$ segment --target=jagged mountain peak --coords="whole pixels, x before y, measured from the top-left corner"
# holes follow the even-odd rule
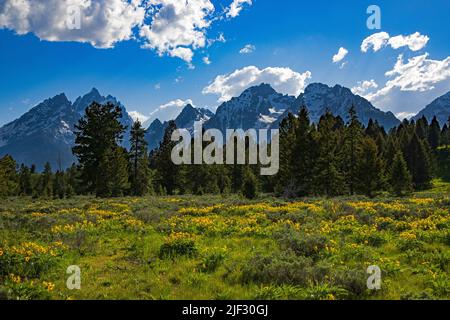
[[[413,119],[416,120],[424,116],[426,117],[428,121],[432,120],[435,115],[441,126],[447,123],[450,116],[450,91],[437,98],[428,105],[416,115]]]
[[[245,90],[241,95],[242,96],[247,95],[251,95],[258,96],[266,98],[270,96],[278,93],[274,90],[270,84],[264,83],[259,84],[261,85],[253,86]]]

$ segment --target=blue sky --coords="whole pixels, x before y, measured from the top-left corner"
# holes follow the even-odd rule
[[[450,6],[447,0],[417,0],[379,1],[349,0],[345,1],[253,0],[234,1],[236,11],[230,10],[232,1],[189,0],[191,7],[159,14],[163,7],[173,5],[173,0],[149,0],[158,6],[146,7],[145,20],[140,10],[128,16],[121,14],[120,26],[102,21],[86,26],[83,19],[85,12],[81,10],[81,28],[76,34],[60,28],[61,0],[24,0],[32,4],[40,3],[47,5],[23,15],[27,8],[13,7],[12,0],[0,0],[0,125],[14,120],[42,100],[64,91],[72,101],[95,86],[103,94],[113,94],[131,111],[135,111],[146,118],[169,117],[176,113],[186,101],[191,101],[197,106],[214,108],[226,98],[259,81],[271,82],[281,93],[298,94],[310,82],[322,82],[330,85],[341,84],[368,98],[376,106],[402,116],[415,113],[435,98],[450,90],[450,40]],[[367,9],[373,3],[381,8],[381,30],[369,30],[366,25]],[[107,5],[144,7],[140,0],[127,4],[127,0],[98,0],[99,9]],[[365,53],[361,48],[363,40],[374,34],[383,41],[380,49],[369,48]],[[341,47],[348,52],[340,61],[333,63],[332,59]],[[249,53],[239,53],[247,44],[251,49]],[[168,25],[156,24],[160,18]],[[148,32],[143,36],[144,23]],[[181,56],[176,48],[183,48]],[[197,21],[193,28],[190,21]],[[205,56],[211,63],[205,64]],[[133,36],[126,32],[127,27]]]

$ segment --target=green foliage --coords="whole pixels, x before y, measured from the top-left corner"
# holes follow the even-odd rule
[[[111,195],[116,196],[125,193],[128,187],[128,176],[127,163],[128,161],[126,153],[119,145],[122,139],[122,134],[126,128],[119,122],[122,115],[121,108],[110,103],[103,105],[94,102],[87,108],[84,116],[75,127],[77,130],[75,133],[76,137],[73,152],[78,158],[80,165],[82,174],[81,178],[89,191],[94,192],[97,196],[106,197]]]
[[[245,172],[244,177],[242,188],[242,193],[246,199],[255,199],[258,195],[258,189],[259,189],[258,185],[258,181],[254,173],[249,169],[248,168]]]
[[[407,167],[406,161],[405,161],[402,153],[399,150],[395,155],[390,171],[389,181],[393,191],[397,196],[401,196],[412,191],[412,179]]]
[[[0,159],[0,198],[3,197],[12,196],[17,194],[19,190],[19,186],[17,174],[16,169],[16,163],[12,157],[7,155]]]

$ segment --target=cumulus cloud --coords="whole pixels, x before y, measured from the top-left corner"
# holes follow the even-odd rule
[[[348,50],[346,48],[342,47],[340,47],[337,54],[334,55],[332,59],[333,63],[336,63],[341,61],[347,56],[348,52]]]
[[[226,10],[226,17],[229,18],[234,18],[238,16],[242,10],[245,4],[250,5],[252,5],[252,0],[233,0],[233,1],[230,5]]]
[[[153,49],[157,51],[159,55],[169,54],[171,56],[180,58],[190,63],[193,56],[193,50],[205,47],[207,42],[207,38],[206,33],[211,24],[211,16],[215,10],[214,6],[210,0],[193,0],[189,1],[171,0],[150,0],[149,3],[153,12],[151,24],[143,26],[140,31],[140,36],[144,38],[146,42],[144,47]]]
[[[150,122],[155,121],[153,120],[158,119],[163,122],[166,121],[175,119],[181,112],[186,105],[189,104],[194,105],[191,99],[184,100],[182,99],[178,99],[171,101],[161,105],[152,112],[150,114],[149,118]]]
[[[386,72],[385,75],[394,79],[388,81],[384,87],[373,95],[372,99],[376,98],[380,96],[386,95],[396,87],[402,91],[418,91],[422,92],[434,89],[435,84],[450,78],[450,56],[443,60],[433,60],[428,58],[429,54],[425,52],[425,54],[410,58],[406,63],[404,62],[403,55],[399,55],[396,63],[393,69]]]
[[[397,49],[401,47],[407,46],[410,50],[414,51],[418,51],[424,48],[428,42],[429,41],[429,37],[425,35],[422,35],[418,32],[415,33],[408,36],[399,35],[399,36],[392,37],[389,39],[389,43],[393,49]]]
[[[241,54],[248,54],[253,53],[256,49],[256,47],[254,45],[248,44],[243,47],[245,48],[243,48],[238,52]]]
[[[375,52],[386,46],[388,42],[390,37],[388,33],[386,32],[380,32],[372,35],[364,39],[361,45],[361,50],[362,52],[366,52],[371,48],[372,48],[374,52]]]
[[[0,29],[5,28],[13,30],[20,35],[31,33],[35,34],[39,39],[49,41],[71,41],[88,43],[98,48],[112,48],[118,42],[135,39],[143,42],[142,47],[154,50],[161,56],[165,55],[182,59],[191,65],[195,50],[211,45],[215,42],[224,42],[225,38],[221,33],[217,39],[208,39],[207,32],[217,17],[213,3],[209,0],[94,0],[0,0]],[[224,12],[217,14],[233,18],[239,14],[244,4],[251,4],[251,0],[235,0]],[[73,21],[80,21],[79,27],[70,27]]]
[[[374,79],[370,79],[372,80],[359,81],[357,85],[350,90],[355,94],[364,97],[367,92],[372,89],[376,89],[378,88],[378,84],[376,83]]]
[[[418,32],[406,36],[400,35],[392,37],[386,32],[380,32],[372,35],[364,39],[361,45],[361,52],[368,52],[371,47],[373,51],[376,52],[385,47],[389,45],[394,49],[398,49],[402,47],[408,47],[412,51],[418,51],[424,48],[429,41],[429,37],[425,35],[422,35]]]
[[[150,117],[143,114],[137,111],[130,111],[128,113],[133,120],[134,121],[141,121],[139,122],[144,123],[149,120]]]
[[[307,71],[303,73],[296,72],[288,68],[270,67],[264,69],[260,69],[254,66],[249,66],[236,70],[229,74],[217,76],[213,82],[203,89],[203,94],[214,94],[219,96],[218,102],[224,102],[240,94],[249,87],[263,83],[268,83],[277,91],[285,94],[298,95],[304,90],[307,80],[311,78],[311,72]]]
[[[395,112],[408,112],[417,111],[433,100],[434,98],[447,92],[450,85],[450,56],[442,60],[434,60],[429,58],[429,53],[413,57],[409,59],[405,62],[402,54],[398,56],[397,61],[392,70],[387,71],[385,75],[391,79],[379,90],[373,93],[366,94],[366,98],[380,108],[389,109]]]
[[[133,29],[141,24],[145,17],[145,9],[139,1],[134,0],[130,2],[125,0],[100,0],[96,1],[76,0],[4,0],[0,6],[0,28],[7,28],[16,31],[20,36],[32,32],[42,40],[53,41],[72,41],[88,43],[98,48],[111,48],[118,42],[131,39],[133,35]],[[75,15],[79,16],[80,28],[72,27],[71,22],[75,20]],[[73,11],[74,8],[80,11]]]

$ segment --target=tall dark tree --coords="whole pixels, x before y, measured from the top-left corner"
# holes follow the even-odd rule
[[[442,129],[441,134],[441,145],[445,146],[446,148],[450,143],[450,132],[449,128],[447,124],[445,124]]]
[[[347,127],[345,131],[345,146],[344,157],[345,179],[351,195],[355,194],[355,189],[357,181],[357,157],[359,149],[363,135],[363,129],[362,125],[359,121],[355,108],[353,104],[349,110],[349,122]]]
[[[0,159],[0,197],[14,196],[18,194],[19,188],[18,178],[16,168],[17,165],[14,159],[11,156],[7,155]]]
[[[408,146],[406,155],[406,159],[408,164],[408,168],[412,175],[413,181],[415,188],[419,190],[429,188],[431,185],[432,176],[431,172],[432,170],[430,160],[430,156],[427,151],[427,149],[423,141],[419,138],[417,134],[414,134]]]
[[[145,135],[146,131],[138,120],[133,125],[131,132],[130,143],[131,141],[130,158],[130,169],[131,190],[134,196],[141,196],[147,193],[149,189],[149,161],[147,145],[147,141],[145,139]]]
[[[153,155],[154,159],[153,162],[157,171],[157,175],[154,181],[156,190],[160,190],[170,195],[174,194],[179,186],[180,177],[179,173],[180,171],[180,167],[174,164],[171,158],[172,151],[177,143],[171,140],[172,134],[177,128],[175,121],[170,121],[165,131],[163,139],[159,147]]]
[[[408,170],[406,162],[401,151],[397,151],[393,160],[389,173],[389,182],[392,188],[392,191],[398,196],[402,196],[406,193],[412,191],[412,179],[411,175]]]
[[[370,197],[374,196],[376,191],[380,191],[384,188],[385,178],[385,171],[384,162],[379,154],[377,145],[373,139],[369,137],[365,137],[362,141],[360,150],[359,151],[357,167],[359,189],[364,192],[364,194]]]
[[[29,168],[23,164],[20,166],[19,173],[19,183],[20,195],[28,196],[32,195],[32,189],[31,172]]]
[[[436,150],[440,145],[441,133],[441,129],[438,121],[436,117],[436,115],[432,120],[431,124],[428,131],[428,142],[432,150]]]
[[[75,132],[76,138],[73,152],[78,158],[82,174],[82,179],[88,190],[95,193],[98,196],[107,196],[113,193],[123,193],[117,192],[116,188],[125,188],[127,183],[116,185],[117,180],[124,180],[126,177],[119,177],[111,175],[111,170],[122,167],[122,163],[114,163],[114,161],[122,161],[124,158],[123,150],[119,147],[123,137],[123,133],[126,128],[119,122],[122,116],[122,112],[120,107],[110,103],[103,105],[93,102],[86,110],[84,116],[75,127],[77,131]],[[128,178],[128,171],[125,176]]]
[[[53,175],[51,166],[49,162],[47,162],[44,167],[44,170],[41,176],[40,181],[40,196],[48,198],[53,196],[53,190],[54,186],[53,181]]]
[[[341,150],[339,141],[341,132],[333,129],[336,124],[336,118],[330,113],[328,112],[322,116],[319,122],[315,136],[318,154],[313,171],[314,183],[316,190],[314,190],[320,194],[324,194],[328,196],[334,196],[342,193],[344,188],[344,178],[343,174],[340,170]]]

